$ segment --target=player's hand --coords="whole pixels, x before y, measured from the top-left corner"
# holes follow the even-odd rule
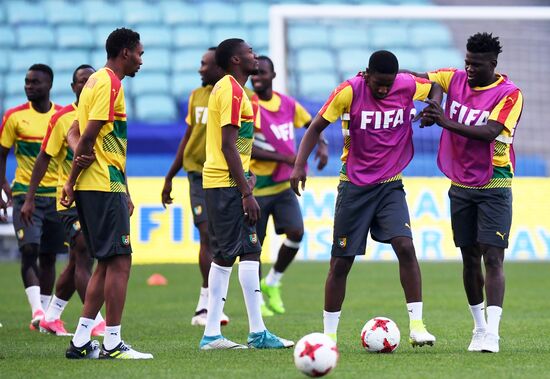
[[[291,174],[290,181],[291,187],[295,193],[299,196],[301,196],[299,188],[301,181],[301,190],[304,191],[305,189],[306,176],[306,172],[305,167],[301,166],[294,166],[294,168]]]
[[[422,110],[422,117],[426,119],[427,122],[432,121],[441,125],[441,123],[445,120],[445,116],[444,111],[440,104],[428,98],[425,102],[429,105]]]
[[[75,160],[77,166],[83,169],[85,169],[89,167],[96,159],[95,152],[91,152],[93,153],[90,155],[83,155],[85,154],[76,157]]]
[[[318,161],[317,168],[317,169],[322,170],[326,165],[328,161],[328,146],[324,143],[320,143],[322,144],[317,144],[317,147],[314,160]]]
[[[21,216],[21,219],[26,226],[30,226],[34,224],[33,223],[32,217],[35,209],[34,200],[27,197],[22,207],[20,212]]]
[[[11,187],[7,180],[4,180],[3,184],[2,185],[2,190],[3,190],[5,194],[7,199],[6,202],[7,207],[8,207],[12,206],[13,202],[13,197]]]
[[[418,121],[420,119],[420,123],[419,127],[422,128],[430,126],[432,126],[435,122],[433,118],[426,116],[423,109],[414,117],[412,121],[413,123]]]
[[[62,191],[60,202],[64,207],[69,208],[72,204],[74,201],[74,183],[70,183],[69,181],[64,184]]]
[[[242,203],[244,214],[245,219],[250,226],[255,225],[260,217],[260,208],[254,196],[250,195],[242,198]]]
[[[0,222],[5,223],[8,221],[7,210],[8,205],[7,203],[0,194],[0,211],[1,209],[0,216]]]
[[[165,179],[164,185],[161,194],[161,199],[163,207],[166,208],[167,203],[168,204],[172,204],[174,199],[171,197],[172,185],[172,180]]]
[[[135,207],[133,203],[130,195],[128,194],[127,193],[127,198],[128,206],[129,216],[131,217],[133,214]]]

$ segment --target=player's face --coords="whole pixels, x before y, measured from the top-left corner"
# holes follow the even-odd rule
[[[251,77],[251,81],[255,92],[263,92],[272,88],[272,82],[275,76],[275,71],[274,73],[268,61],[264,59],[259,59],[258,72]]]
[[[48,96],[52,85],[49,75],[44,72],[40,71],[31,70],[27,72],[25,79],[25,85],[24,87],[27,98],[30,101],[38,101],[43,99]]]
[[[396,75],[394,74],[385,74],[377,73],[369,74],[367,70],[365,78],[367,85],[371,90],[373,96],[377,99],[382,99],[386,97],[389,93],[394,83]]]
[[[72,89],[78,99],[86,83],[89,78],[95,71],[94,69],[90,68],[85,68],[78,70],[75,75],[75,82],[71,84]]]
[[[223,70],[216,64],[215,59],[215,51],[207,51],[203,56],[201,61],[201,65],[198,71],[201,77],[202,86],[210,85],[214,85],[223,75]]]
[[[494,71],[497,64],[496,57],[491,53],[475,53],[467,52],[465,59],[465,68],[467,75],[467,80],[470,87],[482,87],[491,84],[494,80]]]
[[[132,49],[124,49],[126,50],[125,54],[126,60],[125,75],[132,77],[138,72],[142,63],[142,56],[144,53],[143,47],[141,43],[138,43],[138,45]]]
[[[241,44],[237,54],[240,60],[241,66],[245,74],[250,75],[255,75],[258,71],[258,67],[259,63],[256,55],[251,46],[245,42]]]

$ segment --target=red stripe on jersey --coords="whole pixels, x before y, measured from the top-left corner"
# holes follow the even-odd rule
[[[507,96],[504,106],[503,106],[498,115],[497,120],[500,123],[504,125],[517,100],[518,100],[520,90],[518,89],[514,91],[514,92]]]
[[[233,77],[229,77],[232,88],[232,96],[231,119],[231,124],[236,126],[239,125],[241,104],[243,95],[243,89]]]
[[[62,109],[63,107],[63,106],[55,104],[54,103],[54,107],[56,111],[58,111]]]
[[[16,113],[16,112],[28,109],[30,109],[30,102],[26,102],[28,103],[22,104],[20,105],[7,110],[3,117],[2,124],[0,128],[0,138],[1,136],[6,122],[12,114]]]
[[[416,82],[422,84],[427,84],[432,82],[428,79],[414,76],[413,74],[412,76],[415,81]]]
[[[115,112],[114,111],[114,106],[115,102],[120,90],[121,84],[121,83],[120,79],[116,76],[114,72],[109,69],[106,69],[107,73],[108,73],[111,80],[110,100],[109,105],[109,120],[107,121],[111,122],[114,121]]]
[[[455,72],[458,70],[455,68],[442,68],[434,71],[430,71],[433,73],[442,72]]]
[[[114,112],[114,116],[124,118],[126,118],[126,114],[124,113],[122,113]]]
[[[332,93],[329,98],[323,106],[319,112],[320,115],[324,114],[329,106],[332,102],[338,93],[339,93],[345,88],[351,84],[348,81],[341,83]]]
[[[73,103],[62,108],[51,117],[48,126],[47,132],[44,138],[41,146],[41,150],[45,150],[52,132],[58,121],[60,117],[66,114],[75,110],[76,110],[76,106],[75,108]]]

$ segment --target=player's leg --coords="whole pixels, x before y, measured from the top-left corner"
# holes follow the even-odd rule
[[[345,297],[347,282],[347,278],[353,264],[355,256],[333,256],[331,258],[329,270],[325,285],[325,302],[323,315],[324,333],[336,341],[337,339],[337,331],[343,302]]]
[[[273,208],[273,201],[276,196],[257,196],[256,199],[260,208],[260,217],[256,224],[256,232],[261,246],[263,246],[264,241],[267,233],[267,226],[269,218],[272,214]],[[269,317],[274,316],[274,313],[268,306],[265,302],[263,295],[267,295],[262,287],[261,308],[261,312],[263,317]],[[260,257],[259,277],[261,278],[262,274],[262,268],[261,259]],[[260,283],[263,283],[262,279]]]
[[[473,190],[466,189],[455,186],[450,186],[449,193],[451,212],[451,222],[455,246],[460,247],[463,263],[463,284],[474,323],[474,328],[472,334],[472,338],[468,348],[469,351],[480,351],[482,342],[486,331],[485,310],[483,294],[483,290],[484,284],[481,261],[481,252],[477,240],[477,222],[478,218],[477,207],[473,198]]]
[[[273,205],[273,217],[277,234],[285,233],[286,237],[279,250],[276,261],[265,278],[261,282],[262,291],[268,298],[268,306],[276,313],[281,314],[285,312],[280,290],[282,277],[284,273],[297,254],[304,232],[303,221],[300,209],[299,204],[293,191],[289,189],[277,195],[276,200]]]

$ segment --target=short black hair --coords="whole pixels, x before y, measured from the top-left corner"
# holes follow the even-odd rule
[[[368,70],[370,74],[376,73],[385,74],[398,74],[399,66],[397,58],[394,54],[389,51],[385,50],[380,50],[375,52],[370,56],[368,66]]]
[[[74,70],[72,78],[72,83],[74,84],[76,81],[76,76],[78,71],[82,69],[85,69],[89,68],[95,71],[95,68],[92,66],[88,64],[83,64],[79,66]]]
[[[124,48],[133,49],[140,43],[140,37],[139,33],[127,28],[118,28],[111,32],[106,41],[106,46],[107,58],[110,59],[116,58]]]
[[[468,38],[466,47],[468,52],[475,53],[493,53],[497,57],[502,51],[502,47],[499,40],[499,37],[493,37],[492,33],[482,32],[484,33],[477,33],[473,35]]]
[[[272,60],[267,56],[263,55],[262,55],[258,57],[258,61],[261,60],[267,61],[270,66],[270,67],[273,73],[275,71],[274,69],[274,65]]]
[[[216,64],[222,68],[223,70],[227,70],[229,66],[231,57],[234,56],[237,49],[244,41],[243,39],[235,38],[230,38],[232,39],[227,39],[223,41],[217,46],[215,56]]]
[[[40,64],[34,64],[29,67],[28,71],[40,71],[46,74],[50,77],[51,83],[53,83],[53,80],[54,76],[53,71],[48,65],[38,63]]]
[[[216,51],[217,48],[215,47],[210,47],[209,46],[208,51]]]

